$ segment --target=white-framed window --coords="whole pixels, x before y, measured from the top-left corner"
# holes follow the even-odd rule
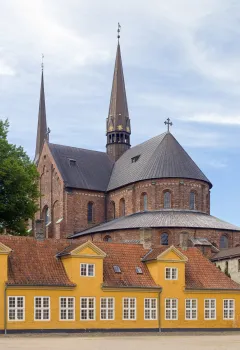
[[[144,319],[147,320],[157,320],[157,299],[155,298],[145,298],[144,301]]]
[[[8,299],[8,320],[11,321],[24,321],[25,319],[25,297],[23,296],[9,296]]]
[[[136,320],[136,298],[123,298],[123,320]]]
[[[197,320],[197,308],[198,302],[197,304],[197,299],[185,299],[185,319],[188,320]]]
[[[223,319],[225,320],[230,319],[228,320],[233,320],[235,317],[235,300],[233,299],[224,299],[223,302]]]
[[[178,300],[176,299],[165,299],[165,319],[168,320],[177,320],[178,318]]]
[[[114,320],[114,306],[115,302],[114,298],[110,297],[105,297],[100,299],[100,319],[103,320]]]
[[[204,310],[204,319],[207,320],[215,320],[216,318],[216,299],[205,299],[204,302],[205,309]]]
[[[166,267],[165,270],[165,279],[168,280],[177,280],[178,278],[178,269],[174,267],[175,268],[171,267]]]
[[[81,297],[80,300],[80,319],[83,320],[95,320],[95,297]]]
[[[34,297],[34,320],[37,321],[49,321],[50,319],[50,297]]]
[[[94,277],[95,275],[95,264],[93,264],[81,263],[80,266],[80,274],[81,276]]]
[[[59,304],[60,314],[59,316],[60,320],[75,320],[75,298],[73,297],[60,297],[59,300]]]

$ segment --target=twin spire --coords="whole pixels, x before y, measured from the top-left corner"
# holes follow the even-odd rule
[[[131,129],[126,94],[123,70],[120,45],[119,41],[121,26],[118,24],[117,36],[118,40],[115,64],[112,87],[109,110],[107,121],[107,129],[106,133],[107,137],[107,153],[114,162],[130,147],[130,139]],[[39,105],[38,122],[36,146],[34,163],[38,164],[44,142],[49,140],[49,134],[50,130],[47,126],[46,112],[45,99],[44,86],[43,63],[42,61],[42,72],[41,79],[40,98]]]
[[[39,160],[43,145],[45,140],[47,140],[48,142],[49,136],[49,129],[47,128],[46,109],[45,102],[44,83],[43,66],[43,62],[42,65],[41,83],[40,92],[39,110],[38,117],[38,126],[37,131],[36,148],[34,161],[37,165]]]

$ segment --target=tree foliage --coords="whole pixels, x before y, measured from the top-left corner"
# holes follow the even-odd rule
[[[6,230],[12,234],[21,235],[27,234],[27,223],[28,219],[32,219],[38,208],[36,203],[39,197],[38,184],[38,173],[36,167],[24,151],[23,148],[9,143],[7,138],[8,134],[9,124],[7,120],[0,120],[0,229],[2,232]]]

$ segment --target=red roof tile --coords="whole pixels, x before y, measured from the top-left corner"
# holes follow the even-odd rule
[[[8,274],[8,284],[15,285],[33,285],[70,286],[75,286],[69,279],[66,273],[62,262],[55,257],[58,252],[70,244],[68,240],[59,240],[47,239],[43,241],[37,241],[36,239],[28,237],[0,236],[0,242],[7,246],[13,250],[9,255]]]
[[[186,263],[186,268],[185,273],[186,281],[185,279],[187,289],[216,289],[220,290],[231,289],[236,289],[240,290],[240,285],[232,280],[228,277],[222,272],[212,263],[205,257],[202,254],[197,248],[188,248],[187,250],[183,250],[177,247],[178,250],[188,258],[188,260]],[[154,248],[144,257],[144,261],[149,261],[155,259],[169,247],[160,246],[155,248]]]
[[[71,244],[69,240],[59,240],[47,239],[43,241],[38,241],[33,238],[25,237],[0,236],[0,241],[13,250],[9,255],[8,284],[15,285],[29,285],[74,286],[67,276],[61,259],[57,259],[56,256],[60,252],[69,253],[81,244]],[[131,244],[100,242],[94,242],[94,244],[107,254],[103,261],[104,273],[104,286],[109,287],[138,287],[153,288],[160,287],[154,281],[145,263],[142,258],[146,261],[156,259],[158,255],[168,248],[162,246],[154,248],[150,250],[145,250],[141,244]],[[240,289],[240,285],[230,279],[208,260],[201,253],[197,248],[188,248],[186,251],[180,250],[188,259],[186,266],[186,288],[193,289],[216,289],[220,290],[229,289]],[[114,273],[113,265],[117,265],[121,268],[121,273]],[[143,273],[138,275],[135,268],[140,267]]]

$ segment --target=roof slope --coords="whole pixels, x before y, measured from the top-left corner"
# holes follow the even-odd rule
[[[8,274],[8,285],[15,285],[44,286],[52,286],[73,287],[75,286],[68,278],[61,259],[56,259],[56,255],[64,255],[82,244],[73,242],[69,247],[69,241],[65,240],[59,240],[47,239],[43,241],[39,241],[29,237],[22,237],[0,236],[0,242],[13,250],[9,255]],[[161,288],[154,281],[145,263],[146,261],[154,259],[168,247],[159,247],[149,250],[145,250],[141,244],[131,244],[100,242],[94,242],[94,244],[107,254],[103,261],[103,285],[106,287],[131,287],[154,288]],[[193,289],[236,289],[240,290],[240,285],[230,279],[213,264],[201,254],[197,248],[189,248],[185,251],[178,248],[188,259],[186,266],[186,288]],[[113,269],[113,265],[117,265],[121,268],[121,273],[115,273]],[[136,267],[141,267],[143,274],[137,274],[136,272]]]
[[[212,184],[182,147],[177,141],[171,133],[167,132],[153,138],[126,151],[117,161],[114,166],[108,187],[108,190],[112,190],[125,185],[135,182],[148,179],[169,178],[184,178],[200,180],[207,182],[212,188]],[[140,155],[139,159],[135,162],[132,162],[132,158],[137,156]]]
[[[49,147],[52,154],[65,183],[65,187],[69,187],[83,189],[99,191],[106,191],[109,182],[110,176],[112,171],[113,163],[110,159],[106,153],[67,146],[60,145],[49,143]],[[76,161],[75,165],[70,165],[70,159],[74,160]]]
[[[219,229],[229,231],[240,231],[240,228],[236,226],[219,219],[218,218],[198,211],[182,210],[173,209],[169,210],[163,210],[141,212],[118,218],[99,225],[75,234],[69,237],[74,238],[87,234],[92,233],[103,232],[126,229],[141,228],[148,228],[161,227],[165,228],[170,227],[195,228],[212,229]]]
[[[240,257],[240,246],[238,246],[236,247],[227,249],[223,249],[221,250],[210,259],[213,261],[228,259],[234,257]]]
[[[33,238],[27,237],[0,236],[0,242],[13,250],[9,255],[8,276],[8,284],[13,285],[60,286],[75,286],[69,279],[61,261],[56,259],[55,256],[58,251],[62,250],[69,245],[69,241],[65,240],[57,240],[49,239],[42,241],[38,241]]]
[[[205,257],[202,254],[197,248],[189,248],[186,250],[184,250],[177,248],[179,250],[188,258],[186,265],[185,275],[186,289],[213,289],[224,290],[235,289],[240,290],[240,285],[232,280],[228,277],[222,272],[212,263]],[[165,250],[162,246],[160,246],[151,250],[144,260],[145,261],[153,260]]]

